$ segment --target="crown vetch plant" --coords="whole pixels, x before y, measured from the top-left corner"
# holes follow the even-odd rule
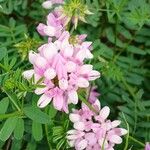
[[[148,0],[109,0],[105,1],[93,0],[41,0],[37,1],[29,0],[0,0],[0,12],[1,16],[0,23],[0,93],[0,149],[5,149],[18,150],[22,149],[33,150],[73,150],[135,150],[150,150],[150,143],[149,112],[150,104],[148,100],[149,80],[148,59],[150,43],[149,40],[150,34],[150,5]]]
[[[40,23],[37,28],[38,32],[43,36],[48,36],[48,43],[43,45],[38,48],[38,53],[32,52],[32,50],[29,54],[29,62],[33,65],[33,69],[24,72],[23,74],[26,79],[30,80],[34,76],[34,84],[38,83],[44,87],[37,88],[34,92],[38,95],[42,95],[38,101],[37,105],[41,108],[45,107],[52,101],[55,109],[69,113],[68,108],[68,104],[72,103],[77,105],[78,101],[78,91],[81,88],[87,88],[87,92],[90,85],[89,81],[92,81],[100,77],[100,72],[93,70],[93,66],[89,64],[85,64],[85,59],[89,59],[93,58],[91,51],[92,42],[85,41],[86,35],[73,35],[66,30],[69,25],[69,20],[72,20],[72,18],[77,17],[76,14],[72,13],[71,17],[64,14],[63,7],[56,7],[52,13],[47,16],[47,25]],[[99,107],[97,110],[100,113],[97,115],[84,105],[81,110],[74,110],[74,113],[70,114],[70,119],[74,124],[75,130],[71,130],[66,133],[70,134],[67,136],[70,145],[75,147],[75,149],[80,150],[85,149],[89,150],[94,148],[96,150],[103,148],[109,150],[113,150],[114,144],[120,144],[122,141],[120,137],[128,132],[124,129],[120,128],[116,128],[120,123],[120,121],[116,121],[112,122],[110,120],[106,120],[109,114],[109,107],[104,107],[101,111]],[[90,94],[88,98],[90,103],[94,103],[99,101],[95,99],[100,95],[93,90],[96,88],[92,88]],[[72,7],[73,3],[75,6],[73,13],[78,7],[75,5],[79,5],[80,1],[74,1],[67,4],[63,6]],[[46,7],[47,3],[53,3],[49,1],[43,3],[44,7]],[[72,25],[76,28],[77,24],[72,21]],[[42,78],[41,82],[38,81]]]

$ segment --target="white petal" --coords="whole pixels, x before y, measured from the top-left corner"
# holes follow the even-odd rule
[[[100,114],[101,118],[105,119],[104,120],[109,116],[110,112],[110,108],[107,106],[106,106],[101,109]]]
[[[34,70],[32,69],[33,70],[28,70],[23,72],[22,74],[24,78],[28,80],[31,79],[34,74]]]
[[[72,140],[68,142],[68,143],[70,147],[74,147],[75,145],[75,140]]]
[[[67,73],[68,72],[74,72],[76,69],[76,64],[74,62],[70,61],[69,60],[66,64]]]
[[[89,80],[93,80],[91,81],[95,80],[100,77],[100,73],[98,71],[94,70],[91,71],[89,77],[90,75]]]
[[[98,107],[99,111],[101,109],[101,105],[99,100],[97,98],[95,102],[93,105]]]
[[[89,87],[89,83],[85,78],[79,77],[77,81],[77,86],[82,87],[80,88],[85,88]]]
[[[66,90],[68,87],[68,81],[64,79],[60,79],[62,80],[59,80],[59,86],[61,89]]]
[[[44,69],[46,67],[47,63],[47,62],[43,57],[39,56],[38,56],[35,61],[36,66],[40,69]]]
[[[114,128],[118,126],[119,124],[120,126],[121,121],[120,120],[116,120],[111,123],[112,128]]]
[[[78,130],[83,131],[85,128],[85,126],[83,122],[78,122],[74,123],[74,128]]]
[[[56,32],[56,29],[55,28],[51,26],[47,26],[44,30],[45,34],[47,34],[49,36],[54,36]]]
[[[35,61],[38,55],[35,53],[35,52],[31,51],[29,53],[29,60],[31,64],[34,64]]]
[[[80,74],[88,74],[91,70],[92,72],[93,66],[91,65],[83,65],[80,69]]]
[[[80,115],[76,114],[72,114],[72,112],[69,116],[69,118],[73,123],[81,121],[80,120]]]
[[[44,74],[45,77],[49,80],[54,79],[56,77],[56,73],[54,69],[52,68],[50,68],[46,70]]]
[[[69,101],[70,103],[77,104],[78,102],[78,95],[76,91],[69,91],[68,94]]]
[[[93,58],[93,54],[89,51],[91,50],[86,50],[86,58],[91,59]]]
[[[50,9],[52,6],[52,2],[48,0],[49,1],[46,1],[42,3],[42,7],[46,9]]]
[[[109,139],[110,141],[111,142],[117,144],[121,144],[122,142],[122,138],[120,136],[116,135],[112,135],[112,137],[111,135]]]
[[[124,135],[128,133],[128,131],[126,129],[120,128],[121,132],[121,135]]]
[[[57,54],[58,50],[58,49],[55,44],[51,43],[49,44],[47,44],[43,49],[43,54],[45,58],[49,61],[53,58],[53,56]]]
[[[71,130],[67,131],[67,134],[74,134],[78,131],[76,130]]]
[[[45,84],[40,84],[45,86],[45,87],[40,88],[36,88],[35,93],[35,94],[40,95],[44,93],[44,92],[48,90],[48,87],[46,87]]]
[[[48,97],[47,95],[43,94],[38,101],[37,106],[41,108],[43,108],[48,105],[51,101],[52,98]]]

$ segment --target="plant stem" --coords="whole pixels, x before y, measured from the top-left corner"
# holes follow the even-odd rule
[[[94,107],[93,108],[91,104],[80,95],[79,94],[79,99],[85,104],[89,107],[89,109],[93,111],[94,113],[98,114],[98,112]]]
[[[6,119],[12,117],[23,115],[23,113],[19,111],[17,111],[12,113],[6,114],[0,114],[0,120]]]
[[[130,134],[129,129],[129,125],[123,112],[122,113],[123,117],[126,124],[127,130],[128,132],[126,136],[126,141],[125,145],[124,150],[127,150],[128,149],[129,137],[129,132]]]
[[[47,124],[43,125],[45,126],[45,131],[47,142],[49,149],[50,150],[52,150],[52,148],[51,144],[49,140],[48,131],[48,125]],[[48,109],[46,107],[45,112],[46,114],[48,110]]]
[[[139,141],[133,137],[131,136],[129,136],[129,140],[130,139],[143,147],[145,147],[145,144]]]
[[[124,85],[133,98],[135,102],[134,109],[134,120],[135,124],[134,122],[134,128],[132,136],[134,134],[136,129],[137,123],[137,118],[138,120],[137,115],[137,98],[135,94],[134,93],[133,88],[129,86],[127,82],[126,82],[124,78],[122,78],[122,81]]]
[[[18,111],[21,111],[20,107],[18,105],[15,101],[12,95],[10,95],[10,93],[6,90],[3,88],[2,89],[7,95],[16,108]]]

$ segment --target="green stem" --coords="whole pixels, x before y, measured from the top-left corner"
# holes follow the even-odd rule
[[[129,140],[130,139],[143,147],[145,147],[145,144],[139,141],[133,137],[131,136],[129,136]]]
[[[128,132],[126,136],[126,140],[124,150],[127,150],[128,149],[129,137],[129,132],[130,134],[129,129],[129,125],[123,112],[122,113],[123,117],[126,124],[127,130]]]
[[[89,109],[93,111],[94,113],[98,114],[98,112],[94,107],[93,108],[91,104],[80,95],[79,94],[79,99],[85,104],[89,107]]]
[[[24,115],[21,113],[23,112],[17,111],[12,113],[6,114],[0,114],[0,120],[6,119],[12,117]]]
[[[52,148],[51,144],[49,140],[48,131],[48,125],[47,124],[43,125],[45,126],[45,131],[47,142],[49,149],[50,150],[52,150]],[[45,111],[47,114],[48,109],[46,107]]]
[[[18,111],[21,111],[20,107],[18,105],[15,101],[13,97],[8,91],[3,88],[2,89],[7,95],[16,108]]]
[[[126,79],[122,79],[122,81],[124,85],[133,98],[135,102],[134,111],[134,123],[135,121],[134,126],[133,134],[134,134],[136,129],[137,123],[137,118],[138,120],[137,115],[137,98],[135,94],[134,93],[133,88],[129,86],[125,80]]]
[[[140,26],[137,31],[136,31],[134,35],[128,42],[129,43],[126,43],[125,47],[114,57],[113,62],[115,62],[122,53],[127,49],[130,44],[135,38],[138,32],[141,30],[142,26]]]

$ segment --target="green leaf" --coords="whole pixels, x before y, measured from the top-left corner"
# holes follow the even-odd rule
[[[7,49],[5,47],[1,47],[0,50],[0,61],[4,58],[7,53]]]
[[[18,118],[14,117],[15,118],[8,118],[4,124],[0,132],[0,140],[5,141],[8,139],[14,130],[18,121]]]
[[[0,114],[5,114],[5,113],[7,110],[9,103],[9,99],[10,98],[7,97],[3,98],[0,102]]]
[[[35,140],[38,141],[42,140],[43,134],[42,128],[42,124],[38,123],[34,121],[32,123],[32,134]]]
[[[23,109],[26,116],[30,118],[32,120],[38,123],[46,124],[49,123],[50,119],[48,115],[43,112],[38,108],[34,106],[28,106],[30,107],[26,107]]]
[[[57,112],[56,108],[55,110],[54,107],[51,105],[50,104],[49,113],[50,118],[54,118],[56,116]]]
[[[18,118],[18,121],[14,131],[14,137],[18,140],[19,140],[23,137],[24,129],[24,120],[22,118]]]

